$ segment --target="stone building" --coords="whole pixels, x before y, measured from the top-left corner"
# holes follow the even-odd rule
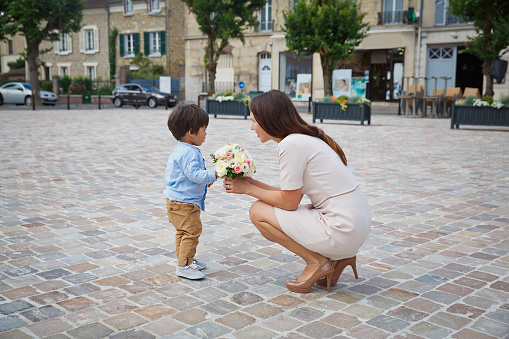
[[[20,58],[21,58],[21,53],[25,50],[26,44],[25,37],[18,33],[14,37],[10,37],[5,41],[0,41],[0,58],[1,68],[0,72],[5,74],[12,71],[8,65],[8,63],[13,62]]]
[[[359,3],[362,12],[366,13],[365,21],[371,26],[368,35],[357,48],[352,60],[343,65],[349,75],[352,94],[359,94],[376,101],[393,101],[406,88],[406,84],[425,84],[424,77],[429,79],[426,87],[429,95],[434,83],[432,77],[449,76],[448,83],[441,79],[437,80],[437,88],[452,87],[478,87],[483,93],[486,79],[482,78],[480,60],[471,55],[458,53],[468,41],[467,37],[476,35],[473,25],[463,21],[447,12],[447,0],[365,0]],[[285,35],[281,28],[283,21],[283,11],[292,10],[297,0],[268,0],[264,9],[258,14],[260,25],[245,32],[245,46],[237,39],[230,41],[228,51],[220,57],[216,77],[216,91],[221,91],[221,84],[230,83],[237,85],[241,80],[246,85],[244,91],[265,91],[269,89],[278,89],[287,93],[294,100],[307,100],[309,96],[292,95],[299,85],[308,82],[311,86],[312,98],[322,98],[324,94],[322,71],[318,54],[299,58],[287,49]],[[206,36],[201,33],[193,15],[189,12],[186,27],[185,47],[186,57],[186,100],[196,100],[206,84],[207,75],[203,63]],[[508,84],[496,84],[494,90],[497,97],[508,94]]]
[[[87,77],[93,80],[109,80],[109,74],[108,49],[109,44],[108,40],[108,13],[105,0],[86,0],[85,7],[83,13],[82,27],[79,32],[73,33],[61,34],[59,40],[52,42],[44,41],[41,45],[40,50],[52,48],[52,50],[40,56],[41,61],[45,62],[39,71],[40,79],[45,80],[49,80],[54,76]]]

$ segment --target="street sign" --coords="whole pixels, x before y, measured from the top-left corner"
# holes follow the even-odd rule
[[[245,85],[245,83],[241,81],[238,83],[238,86],[240,89],[244,89]]]

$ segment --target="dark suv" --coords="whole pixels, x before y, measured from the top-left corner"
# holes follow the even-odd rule
[[[156,88],[152,86],[132,83],[122,84],[118,86],[113,90],[111,100],[116,107],[120,107],[123,105],[132,105],[137,108],[143,105],[147,105],[152,108],[159,106],[157,105],[165,106],[168,101],[168,107],[173,107],[177,104],[177,100],[175,96],[171,94],[161,92]]]

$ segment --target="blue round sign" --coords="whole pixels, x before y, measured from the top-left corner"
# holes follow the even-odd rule
[[[238,87],[241,89],[243,89],[245,87],[245,83],[241,81],[238,83]]]

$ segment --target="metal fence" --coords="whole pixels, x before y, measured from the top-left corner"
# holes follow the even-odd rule
[[[154,87],[158,89],[160,89],[160,83],[159,79],[135,79],[131,78],[127,81],[129,82],[144,85],[149,85]],[[181,101],[180,100],[180,94],[179,79],[171,79],[171,94],[177,97],[177,102]]]

